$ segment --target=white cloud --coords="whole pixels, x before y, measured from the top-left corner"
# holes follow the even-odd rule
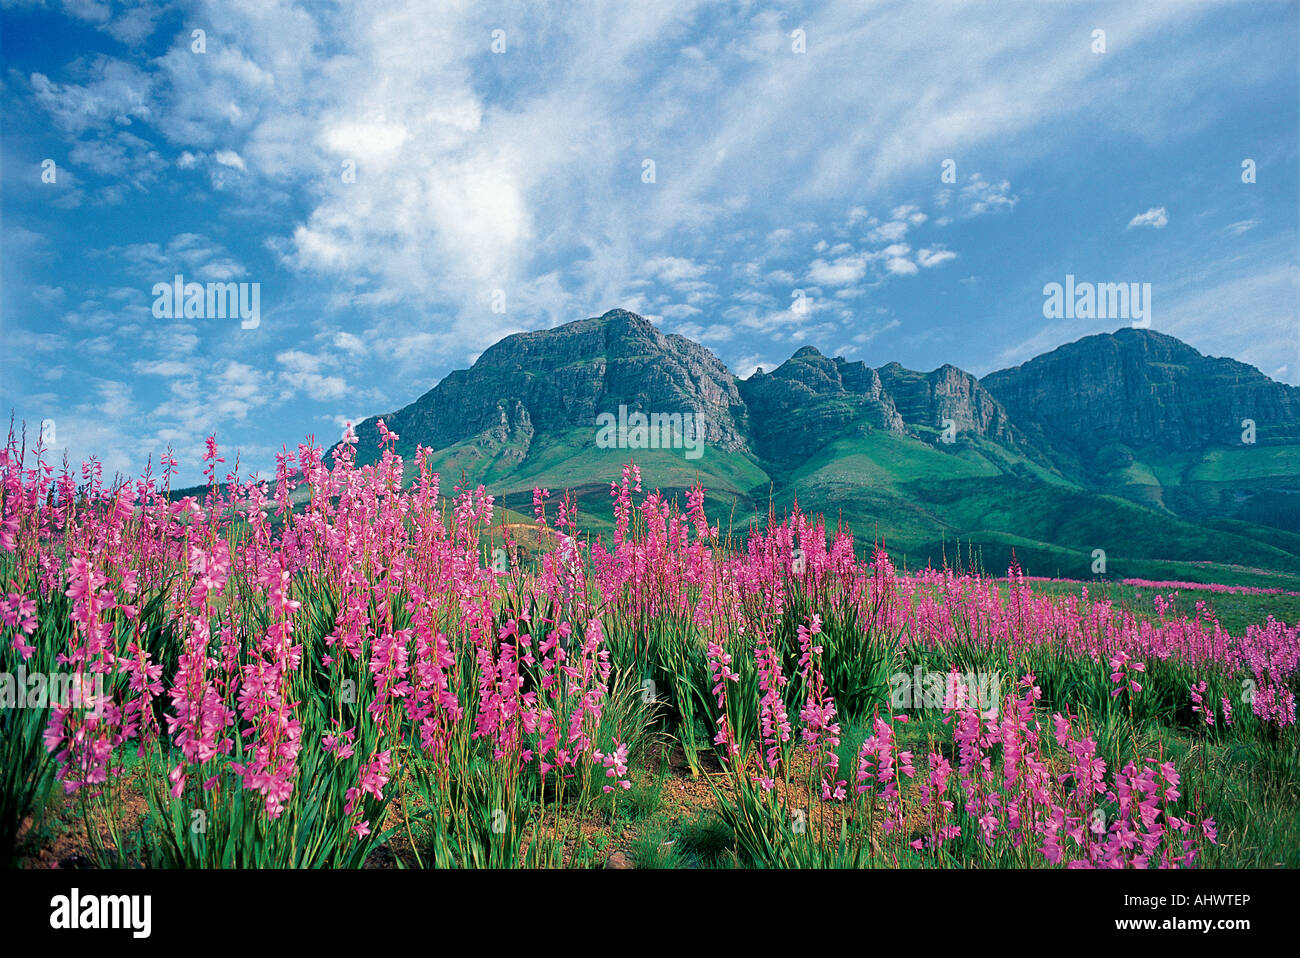
[[[324,362],[320,357],[297,350],[287,350],[277,354],[275,358],[277,363],[289,373],[294,375],[309,374],[319,372]]]
[[[134,362],[133,369],[137,374],[146,376],[150,375],[171,378],[189,375],[193,375],[194,367],[188,363],[172,360],[147,360]]]
[[[1129,221],[1127,228],[1130,229],[1142,227],[1149,227],[1162,230],[1168,223],[1168,217],[1166,207],[1151,207],[1144,213],[1136,215]]]
[[[247,169],[244,161],[237,152],[230,150],[218,150],[213,153],[213,159],[220,165],[244,171]]]
[[[667,284],[672,285],[701,278],[709,272],[710,267],[694,263],[690,259],[674,256],[663,256],[650,259],[645,265],[645,274]]]
[[[894,220],[904,220],[914,226],[918,226],[924,223],[928,218],[927,214],[921,212],[917,206],[913,205],[904,205],[895,208],[891,215]]]
[[[921,267],[930,268],[955,259],[957,254],[951,250],[921,248],[917,253],[917,261]]]
[[[911,225],[907,221],[895,220],[879,225],[869,235],[869,239],[874,242],[897,242],[905,237]]]
[[[917,273],[918,269],[917,265],[908,259],[902,256],[894,256],[887,259],[886,264],[886,268],[891,274],[900,275],[911,275]]]
[[[701,315],[702,311],[697,307],[687,304],[671,304],[660,308],[660,313],[665,319],[672,320],[682,320]]]
[[[334,363],[329,357],[311,354],[298,350],[287,350],[277,354],[274,359],[281,368],[280,381],[284,389],[281,398],[286,399],[301,391],[314,400],[323,401],[337,400],[348,395],[349,391],[346,380],[342,377],[325,371]]]
[[[819,258],[810,264],[807,275],[808,282],[815,285],[838,286],[846,286],[858,282],[865,274],[867,265],[865,256],[857,255],[842,257],[829,263]]]
[[[66,292],[62,286],[37,285],[32,292],[32,297],[43,305],[52,305],[62,301],[66,296]]]
[[[77,135],[93,129],[110,129],[115,126],[129,126],[134,119],[149,119],[153,117],[153,78],[134,64],[98,55],[84,66],[85,83],[56,83],[41,72],[33,73],[30,78],[31,90],[38,104],[48,112],[56,125],[66,132]]]
[[[855,334],[852,338],[855,343],[862,345],[868,344],[877,338],[878,336],[901,326],[901,321],[895,318],[881,324],[872,326],[862,332]]]
[[[960,192],[960,198],[965,215],[971,217],[979,216],[988,213],[1007,211],[1014,208],[1019,198],[1011,193],[1010,181],[1004,179],[995,183],[989,181],[979,172],[972,174]]]
[[[365,354],[367,350],[364,341],[355,335],[347,332],[337,332],[333,339],[333,345],[347,353],[358,356]]]
[[[233,280],[246,275],[246,270],[223,245],[201,234],[181,233],[172,237],[165,246],[152,242],[110,247],[103,252],[106,256],[125,262],[131,272],[143,279],[151,286],[153,282],[170,281],[177,271],[185,275],[186,281],[221,282]]]

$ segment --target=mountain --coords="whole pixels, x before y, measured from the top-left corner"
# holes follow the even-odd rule
[[[1259,440],[1300,441],[1300,389],[1273,381],[1253,367],[1233,360],[1207,357],[1173,337],[1149,330],[1123,328],[1112,334],[1088,336],[1015,367],[990,374],[981,381],[1021,425],[1034,428],[1041,439],[1065,459],[1073,457],[1086,463],[1109,443],[1117,441],[1131,447],[1177,451],[1214,445],[1232,446],[1241,442],[1243,418],[1257,422]]]
[[[709,446],[731,451],[748,449],[747,411],[732,374],[711,351],[679,335],[665,335],[643,317],[616,309],[600,317],[570,323],[552,330],[511,335],[485,350],[470,370],[455,370],[415,402],[383,418],[404,440],[401,446],[413,453],[417,441],[436,450],[471,441],[489,454],[505,452],[519,463],[528,457],[535,437],[572,429],[592,429],[598,413],[626,407],[694,413],[707,423],[705,438]],[[376,418],[358,425],[359,449],[374,450]]]
[[[767,486],[768,478],[754,454],[749,411],[739,393],[737,380],[711,351],[679,335],[665,335],[646,319],[622,309],[552,329],[509,336],[484,351],[470,369],[454,371],[410,405],[356,425],[358,462],[364,465],[378,458],[378,418],[401,437],[396,448],[411,464],[418,444],[434,449],[430,465],[445,477],[444,490],[461,480],[487,486],[506,506],[530,516],[532,488],[572,489],[587,516],[607,514],[608,481],[620,475],[622,464],[634,456],[650,483],[674,490],[686,489],[698,477],[712,491],[711,508],[729,507],[737,496]],[[701,429],[708,454],[695,461],[685,460],[681,449],[608,449],[597,446],[597,417],[605,412],[617,418],[621,406],[632,412],[690,413]]]
[[[1060,471],[1098,488],[1110,488],[1124,495],[1186,515],[1234,517],[1300,531],[1300,490],[1292,479],[1300,470],[1300,389],[1273,381],[1253,367],[1231,359],[1208,357],[1173,337],[1148,330],[1124,328],[1113,334],[1088,336],[1015,367],[989,374],[981,382]]]
[[[484,483],[504,508],[528,515],[534,486],[574,492],[586,526],[597,532],[608,528],[608,485],[630,458],[640,464],[646,486],[677,494],[699,480],[709,491],[708,507],[737,533],[770,510],[792,506],[852,524],[863,542],[878,538],[913,564],[942,561],[958,538],[966,549],[981,548],[991,570],[1015,554],[1032,573],[1088,575],[1093,549],[1102,548],[1127,574],[1169,578],[1203,578],[1208,561],[1222,582],[1228,566],[1296,573],[1300,564],[1300,389],[1275,382],[1247,364],[1205,356],[1170,336],[1134,328],[1090,337],[980,379],[951,364],[923,373],[892,363],[876,368],[803,347],[777,368],[739,381],[710,350],[623,309],[549,329],[511,335],[484,351],[470,369],[454,371],[411,404],[382,417],[401,437],[397,450],[411,460],[418,444],[433,449],[432,466],[452,482]],[[693,457],[679,421],[659,449],[637,443],[635,414],[690,414],[706,440]],[[357,426],[359,461],[372,461],[377,453],[377,418]],[[601,416],[620,417],[629,431],[601,433]],[[1254,443],[1243,442],[1243,418],[1255,421]]]
[[[894,361],[879,369],[881,382],[892,398],[908,426],[918,430],[942,429],[945,419],[951,420],[955,432],[975,435],[995,441],[1015,445],[1022,444],[1013,429],[1006,409],[974,376],[954,366],[947,364],[928,374],[906,369]]]
[[[757,454],[772,464],[786,466],[806,459],[824,445],[827,437],[845,432],[866,433],[877,429],[899,437],[905,433],[905,423],[890,396],[885,391],[879,373],[861,363],[827,358],[812,346],[805,346],[769,375],[760,371],[738,383],[740,395],[750,412]]]

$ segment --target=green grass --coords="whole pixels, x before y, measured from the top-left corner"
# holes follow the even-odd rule
[[[1291,481],[1287,485],[1297,486],[1296,477],[1300,477],[1300,446],[1264,446],[1256,445],[1237,448],[1218,448],[1210,450],[1185,472],[1185,481],[1219,482],[1236,482],[1244,479],[1288,477]]]
[[[534,437],[474,438],[437,451],[430,461],[448,495],[458,483],[484,484],[513,521],[532,522],[532,489],[550,488],[553,502],[570,488],[578,504],[580,526],[594,535],[612,531],[609,486],[630,458],[641,467],[644,488],[680,498],[697,480],[707,488],[706,508],[725,533],[741,534],[771,509],[781,516],[797,502],[806,514],[824,514],[830,527],[843,520],[855,533],[862,553],[879,540],[911,568],[940,564],[956,539],[982,552],[986,569],[1000,575],[1014,554],[1029,575],[1090,577],[1094,549],[1106,550],[1109,575],[1263,585],[1271,573],[1295,573],[1300,564],[1300,445],[1219,448],[1195,455],[1128,450],[1135,458],[1107,477],[1117,495],[1080,487],[1035,459],[1031,449],[962,436],[952,446],[937,442],[937,431],[924,429],[922,439],[874,430],[833,436],[815,453],[786,472],[775,472],[748,454],[706,447],[699,459],[687,460],[683,450],[598,450],[594,428],[541,433]],[[406,478],[414,476],[414,463],[407,463]]]
[[[1300,623],[1300,595],[1258,595],[1235,593],[1218,593],[1188,589],[1178,591],[1169,615],[1195,616],[1197,604],[1204,603],[1210,616],[1218,619],[1225,629],[1234,634],[1242,634],[1249,624],[1262,624],[1270,615],[1288,624]],[[1090,599],[1106,599],[1120,604],[1140,617],[1155,618],[1154,597],[1157,593],[1168,597],[1172,590],[1093,580],[1087,583]],[[1080,583],[1050,582],[1032,584],[1033,591],[1049,594],[1067,594],[1080,595],[1083,587]]]

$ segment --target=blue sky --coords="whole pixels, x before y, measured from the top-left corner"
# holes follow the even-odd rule
[[[982,375],[1124,321],[1044,318],[1043,285],[1065,280],[1151,283],[1151,327],[1300,385],[1297,60],[1300,8],[1296,3],[705,3],[523,4],[237,0],[143,4],[2,0],[0,401],[28,423],[53,420],[58,448],[132,474],[171,442],[187,482],[200,480],[202,438],[210,433],[248,469],[273,469],[275,451],[311,433],[330,444],[345,422],[403,406],[502,336],[626,307],[705,343],[739,375],[778,364],[804,343],[876,366],[895,360],[926,371],[948,361]],[[261,320],[155,317],[153,287],[180,273],[189,281],[259,283]],[[1255,161],[1256,183],[1242,183],[1242,160]]]

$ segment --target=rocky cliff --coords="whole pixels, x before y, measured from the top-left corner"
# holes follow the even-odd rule
[[[1300,389],[1271,380],[1255,368],[1231,359],[1207,357],[1174,337],[1149,330],[1122,328],[1115,333],[1089,336],[1012,368],[991,373],[980,384],[1003,404],[1012,421],[1053,452],[1066,465],[1086,467],[1115,446],[1186,452],[1213,446],[1241,447],[1244,419],[1255,422],[1259,444],[1300,441]]]
[[[827,358],[812,346],[804,346],[772,373],[757,372],[738,386],[749,412],[755,439],[755,450],[761,458],[783,465],[802,460],[847,430],[856,431],[877,429],[900,435],[906,430],[904,422],[876,371],[863,363]]]
[[[679,335],[665,335],[641,316],[617,309],[600,317],[577,321],[549,330],[511,335],[485,350],[470,369],[454,371],[410,405],[383,418],[402,438],[401,449],[410,452],[417,442],[438,449],[471,439],[487,446],[508,446],[510,454],[525,457],[536,435],[580,428],[594,431],[597,415],[627,406],[629,412],[692,413],[703,423],[708,446],[734,451],[749,449],[749,419],[733,375],[711,351]],[[359,453],[364,460],[375,445],[375,419],[370,419],[357,428]]]
[[[1167,334],[1128,328],[1079,340],[1018,366],[979,379],[951,364],[923,373],[890,363],[877,369],[803,347],[777,369],[738,381],[712,351],[679,335],[665,335],[644,318],[622,309],[548,330],[511,335],[486,350],[470,369],[454,371],[412,404],[385,417],[402,438],[399,451],[409,456],[417,443],[439,450],[466,442],[498,461],[525,461],[539,440],[587,429],[595,441],[597,416],[605,412],[694,413],[704,424],[707,448],[746,455],[775,475],[803,462],[834,440],[876,432],[919,439],[939,449],[957,450],[938,442],[945,418],[953,420],[958,437],[977,436],[1085,485],[1097,485],[1106,474],[1144,457],[1141,451],[1195,452],[1218,447],[1241,448],[1244,419],[1254,421],[1259,445],[1300,443],[1300,389],[1277,383],[1249,365],[1207,356]],[[358,452],[364,462],[375,455],[375,418],[358,426]]]
[[[948,364],[928,373],[909,370],[894,362],[881,367],[878,372],[883,387],[892,398],[905,423],[912,428],[942,429],[944,420],[950,419],[959,435],[974,435],[1000,442],[1011,443],[1018,441],[1006,410],[980,383],[973,375]]]

